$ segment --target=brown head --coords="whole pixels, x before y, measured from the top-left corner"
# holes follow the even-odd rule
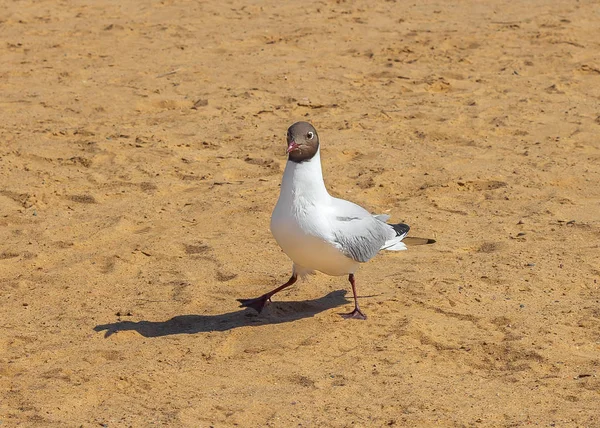
[[[288,128],[287,137],[287,152],[289,155],[289,160],[298,163],[312,159],[319,149],[319,138],[316,130],[309,122],[297,122]]]

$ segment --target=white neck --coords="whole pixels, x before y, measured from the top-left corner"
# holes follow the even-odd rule
[[[323,179],[320,157],[320,149],[318,149],[315,155],[310,159],[299,163],[288,160],[285,169],[281,186],[280,198],[285,196],[290,197],[294,200],[302,199],[306,201],[311,201],[329,199],[330,197],[326,189]]]

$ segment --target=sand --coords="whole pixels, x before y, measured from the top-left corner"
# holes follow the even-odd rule
[[[293,426],[313,427],[422,426],[600,426],[600,238],[600,20],[598,2],[506,1],[410,2],[376,1],[241,2],[25,0],[5,3],[1,14],[0,237],[0,420],[2,427]],[[359,268],[356,279],[367,321],[344,320],[338,315],[353,308],[347,278],[317,275],[279,295],[262,315],[238,308],[236,299],[254,297],[288,280],[292,265],[268,231],[285,161],[285,131],[296,120],[309,120],[319,131],[325,180],[331,193],[411,225],[411,235],[437,239],[437,244],[384,253]]]

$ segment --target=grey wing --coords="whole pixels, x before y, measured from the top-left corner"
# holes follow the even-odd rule
[[[336,244],[343,252],[347,256],[358,262],[366,262],[375,256],[386,241],[396,235],[392,228],[357,205],[347,201],[341,200],[337,200],[343,207],[344,216],[337,216],[332,220],[333,239]]]

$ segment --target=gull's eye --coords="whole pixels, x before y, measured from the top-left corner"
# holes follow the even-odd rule
[[[306,135],[309,140],[313,139],[314,135],[314,133],[312,132],[308,132]]]

